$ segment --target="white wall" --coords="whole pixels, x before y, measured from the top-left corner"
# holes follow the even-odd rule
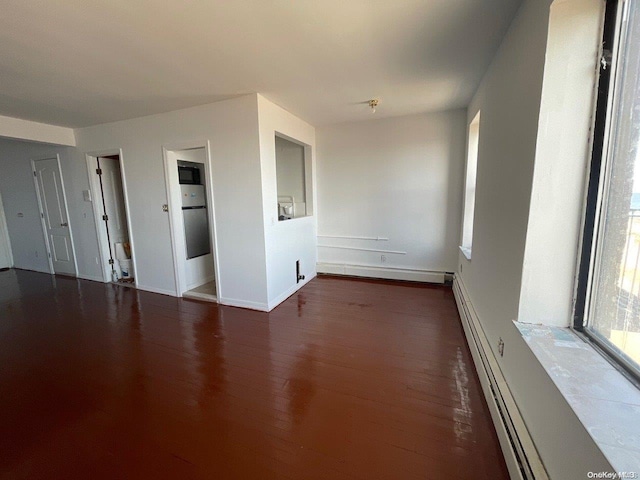
[[[10,117],[0,116],[0,137],[10,138],[18,140],[41,142],[66,146],[76,146],[75,134],[72,128],[58,126],[36,122]]]
[[[592,114],[595,103],[595,82],[600,41],[603,9],[601,0],[565,0],[554,2],[551,8],[549,33],[544,76],[531,200],[529,211],[518,318],[520,322],[569,327],[572,323],[572,303],[578,259],[578,247],[581,231],[589,155]]]
[[[511,322],[518,318],[528,222],[530,210],[547,43],[550,1],[525,0],[469,107],[467,121],[471,121],[480,109],[481,113],[472,260],[468,262],[463,255],[459,255],[459,275],[465,286],[514,397],[551,478],[586,478],[586,472],[610,470],[610,466]],[[500,337],[505,341],[504,358],[497,353],[497,346]],[[565,207],[552,202],[545,207],[559,209]]]
[[[60,154],[62,173],[65,183],[70,216],[69,221],[74,237],[75,248],[80,272],[88,276],[102,278],[99,266],[96,262],[97,242],[91,204],[83,202],[81,189],[86,189],[86,167],[75,163],[74,148],[5,139],[0,139],[0,192],[2,192],[7,223],[13,254],[15,267],[49,273],[49,267],[30,161],[35,159],[50,158]]]
[[[316,275],[317,249],[317,223],[315,213],[316,198],[315,147],[315,129],[311,126],[258,94],[260,145],[262,174],[263,218],[267,267],[269,309],[275,307]],[[275,150],[275,137],[276,133],[306,145],[305,149],[307,186],[307,216],[285,221],[277,221],[277,180]],[[297,259],[301,261],[301,273],[306,277],[304,282],[296,283],[295,263]]]
[[[442,272],[455,271],[460,234],[466,129],[465,111],[461,110],[441,113],[415,115],[322,127],[318,129],[319,244],[392,251],[404,253],[374,252],[335,248],[319,247],[319,262],[337,265],[341,264]],[[326,238],[322,236],[384,237],[387,241]]]
[[[82,169],[85,152],[111,151],[122,147],[122,165],[125,173],[131,217],[131,238],[134,245],[138,287],[145,289],[174,295],[176,291],[168,214],[162,211],[162,205],[168,203],[164,175],[162,148],[179,149],[176,145],[188,142],[211,142],[211,162],[219,257],[218,297],[221,302],[262,309],[267,309],[267,298],[260,161],[258,137],[258,116],[256,95],[249,95],[222,102],[156,115],[75,130],[79,152],[75,160],[78,169]]]

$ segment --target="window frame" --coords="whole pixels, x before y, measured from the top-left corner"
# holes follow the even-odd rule
[[[466,154],[464,190],[462,210],[462,217],[459,248],[467,260],[471,261],[473,242],[473,235],[475,216],[475,209],[477,186],[478,160],[479,152],[480,132],[481,114],[482,110],[478,110],[472,120],[467,126],[467,150]],[[473,179],[470,178],[470,167],[473,171]]]
[[[617,119],[612,115],[616,93],[617,60],[621,45],[625,39],[622,35],[623,19],[626,10],[630,4],[627,0],[606,0],[601,55],[593,132],[591,159],[588,178],[581,244],[578,262],[578,269],[573,321],[573,329],[587,338],[592,344],[625,373],[638,385],[640,381],[640,367],[623,352],[595,330],[588,328],[589,312],[592,291],[594,287],[594,271],[597,263],[595,254],[600,241],[601,216],[605,204],[607,168],[610,161],[608,147]]]

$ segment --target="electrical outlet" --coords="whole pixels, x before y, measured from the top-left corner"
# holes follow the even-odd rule
[[[504,355],[504,342],[502,338],[500,336],[498,344],[498,351],[501,357],[505,356]]]
[[[381,255],[381,262],[384,263],[386,262],[386,257],[385,255]]]

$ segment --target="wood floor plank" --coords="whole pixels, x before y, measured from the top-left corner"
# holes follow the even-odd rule
[[[315,279],[269,314],[160,295],[125,287],[15,270],[0,273],[0,478],[50,478],[395,479],[507,479],[507,471],[464,337],[450,287],[324,277]]]

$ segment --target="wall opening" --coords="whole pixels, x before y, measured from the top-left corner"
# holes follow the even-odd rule
[[[302,145],[276,135],[275,139],[276,161],[278,216],[279,221],[289,220],[310,215],[310,208],[308,200],[309,192],[307,186],[307,163],[306,159],[307,149]]]

